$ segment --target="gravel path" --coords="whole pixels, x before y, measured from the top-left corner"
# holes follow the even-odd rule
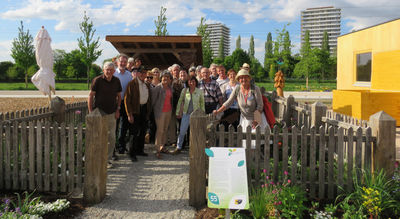
[[[154,146],[146,145],[146,152],[150,155],[147,157],[138,156],[138,162],[132,163],[128,155],[119,155],[119,160],[114,162],[113,167],[108,171],[107,192],[106,198],[101,203],[87,208],[78,218],[169,218],[195,218],[195,209],[188,205],[189,170],[188,151],[184,151],[180,154],[176,155],[169,155],[163,154],[163,159],[159,160],[155,157],[154,150]]]

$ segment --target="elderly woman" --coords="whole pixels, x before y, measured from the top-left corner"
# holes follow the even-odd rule
[[[222,124],[226,127],[225,128],[226,132],[230,124],[234,125],[235,131],[239,123],[239,118],[240,114],[239,107],[236,100],[234,100],[233,104],[225,111],[223,116],[221,119]],[[233,91],[239,86],[240,86],[237,80],[236,79],[236,73],[234,69],[230,69],[227,74],[229,79],[229,82],[222,85],[220,88],[223,95],[224,101],[228,100]]]
[[[240,86],[235,88],[229,98],[218,110],[214,110],[213,113],[215,115],[222,112],[227,109],[237,100],[238,105],[241,113],[240,118],[240,124],[245,130],[249,125],[254,130],[259,124],[262,129],[265,129],[267,122],[265,116],[263,112],[263,105],[262,96],[260,90],[257,86],[250,83],[251,77],[248,71],[243,69],[238,72],[236,79],[240,82]]]
[[[177,147],[173,153],[178,153],[182,150],[183,142],[189,126],[190,114],[194,111],[198,109],[205,111],[204,94],[201,89],[197,88],[198,82],[195,76],[191,76],[186,82],[186,88],[182,90],[180,97],[178,101],[177,108],[176,112],[177,118],[182,118],[180,128],[179,135],[177,143]]]
[[[167,132],[172,113],[173,93],[171,86],[172,76],[170,72],[164,71],[161,77],[161,83],[152,89],[152,103],[154,114],[155,119],[157,127],[155,144],[157,152],[156,154],[157,158],[161,159],[161,153],[166,153],[167,151],[165,147],[166,139]]]

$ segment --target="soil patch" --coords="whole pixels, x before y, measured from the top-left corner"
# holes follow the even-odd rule
[[[12,112],[38,108],[44,107],[48,107],[49,103],[48,98],[0,98],[0,113]],[[86,98],[62,98],[64,99],[66,104],[76,102],[80,102],[85,101],[88,99]]]

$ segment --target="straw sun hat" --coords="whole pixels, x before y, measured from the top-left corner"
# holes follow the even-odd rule
[[[240,76],[249,76],[251,80],[251,76],[247,70],[243,69],[241,69],[236,76],[236,80],[238,80]]]

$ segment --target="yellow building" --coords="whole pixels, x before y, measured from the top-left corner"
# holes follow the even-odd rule
[[[400,18],[337,37],[338,38],[337,51],[337,90],[333,90],[333,102],[332,106],[334,111],[365,120],[369,120],[369,116],[379,111],[383,110],[397,120],[397,126],[400,126]]]

